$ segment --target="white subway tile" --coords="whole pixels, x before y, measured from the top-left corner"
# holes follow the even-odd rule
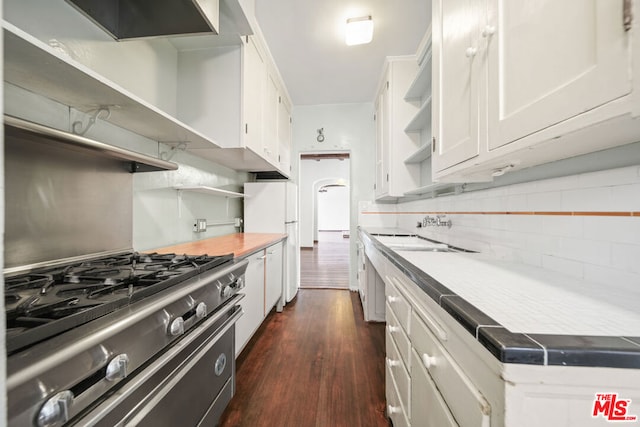
[[[562,202],[562,193],[558,191],[553,191],[549,192],[543,192],[535,193],[527,195],[527,200],[526,211],[554,211],[561,210]]]
[[[561,210],[568,211],[606,211],[610,209],[608,207],[611,203],[611,189],[607,187],[603,188],[593,188],[585,189],[567,190],[562,192],[562,201]]]
[[[636,212],[640,211],[640,184],[630,184],[628,185],[622,185],[611,187],[611,204],[608,208],[608,210],[617,211],[623,211]]]
[[[566,177],[553,178],[537,181],[534,184],[534,188],[530,193],[541,192],[549,192],[566,190],[578,188],[578,183],[579,181],[578,176],[568,176]]]
[[[588,173],[578,175],[578,181],[577,186],[580,188],[586,188],[608,186],[622,185],[636,183],[640,183],[640,167],[636,166],[622,168]]]
[[[549,236],[576,237],[582,237],[584,232],[584,217],[576,216],[563,216],[549,215],[547,216],[542,216],[542,229],[541,234]]]
[[[640,274],[640,244],[624,244],[614,243],[612,246],[612,260],[611,264],[614,268],[628,272]]]
[[[640,274],[629,272],[607,267],[585,264],[585,280],[597,282],[602,284],[612,289],[619,289],[623,292],[632,293],[636,295],[640,294]]]
[[[584,217],[584,236],[588,239],[618,243],[640,244],[640,217],[599,217]]]
[[[542,267],[549,270],[554,271],[571,276],[577,278],[584,278],[584,264],[580,262],[559,257],[555,256],[547,255],[542,254]]]
[[[611,266],[611,244],[606,242],[582,239],[566,238],[560,238],[555,253],[549,253],[552,255],[589,264]]]
[[[528,208],[527,194],[516,194],[514,195],[509,195],[507,201],[505,211],[526,211]]]

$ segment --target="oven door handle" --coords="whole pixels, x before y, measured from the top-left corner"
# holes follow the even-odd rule
[[[87,418],[83,418],[82,422],[92,426],[97,423],[131,395],[143,384],[180,353],[185,346],[200,338],[201,334],[196,332],[205,331],[231,312],[235,310],[235,313],[218,328],[213,336],[206,339],[194,352],[195,356],[190,359],[189,365],[196,362],[193,360],[207,352],[202,350],[203,346],[210,348],[224,333],[228,331],[243,314],[243,309],[237,303],[244,298],[245,294],[237,294],[226,303],[224,308],[206,319],[202,324],[193,329],[180,340],[180,344],[171,348],[136,376],[132,377],[130,382],[110,399],[97,407]],[[140,402],[125,419],[140,408],[146,406],[151,397]],[[162,381],[149,396],[155,395],[156,391],[164,387],[167,381]],[[181,364],[175,368],[186,373],[185,364]],[[118,426],[127,425],[128,423],[118,423]]]

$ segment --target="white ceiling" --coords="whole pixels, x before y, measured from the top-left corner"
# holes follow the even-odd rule
[[[391,56],[414,54],[431,21],[431,0],[255,0],[257,20],[291,97],[294,105],[307,105],[372,102],[381,73],[384,57]],[[371,44],[347,47],[344,42],[344,28],[347,17],[371,15],[374,22],[374,35]]]

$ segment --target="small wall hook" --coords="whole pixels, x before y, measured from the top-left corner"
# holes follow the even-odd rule
[[[318,128],[317,131],[318,135],[316,139],[318,140],[316,141],[320,143],[323,142],[325,139],[325,137],[323,133],[324,132],[324,128]]]

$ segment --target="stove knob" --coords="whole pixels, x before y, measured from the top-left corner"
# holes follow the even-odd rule
[[[239,277],[236,281],[234,287],[238,290],[243,289],[245,286],[245,282],[243,277]]]
[[[129,363],[129,358],[127,354],[119,354],[112,359],[109,363],[106,370],[106,374],[105,378],[109,381],[114,381],[125,378],[127,375],[127,370]]]
[[[195,314],[198,319],[201,319],[207,316],[207,308],[208,310],[206,303],[202,302],[201,302],[197,305]]]
[[[37,422],[38,427],[51,427],[60,425],[66,423],[69,418],[69,406],[72,404],[74,396],[72,392],[68,390],[66,390],[56,394],[48,400],[47,400],[38,413]]]
[[[226,285],[228,286],[224,286],[221,291],[221,294],[223,298],[227,298],[231,296],[233,292],[231,286]]]
[[[178,317],[171,322],[169,329],[169,334],[173,336],[176,336],[180,335],[184,333],[184,321],[182,317]]]

